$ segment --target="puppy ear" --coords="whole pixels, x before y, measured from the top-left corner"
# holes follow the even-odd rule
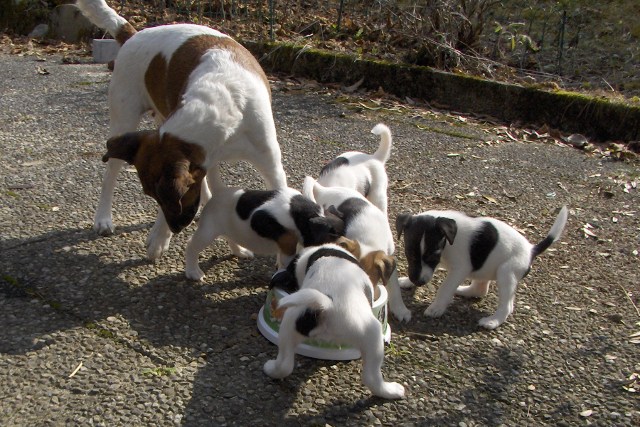
[[[310,176],[306,176],[304,180],[302,192],[303,195],[314,202],[315,203],[316,201],[313,190],[316,181],[311,177]]]
[[[400,238],[401,237],[404,230],[412,220],[412,216],[411,213],[402,213],[397,216],[396,221],[396,227],[398,238]]]
[[[344,216],[334,205],[330,205],[325,211],[325,215],[328,213],[342,219],[344,218]]]
[[[107,162],[110,158],[114,158],[123,160],[130,164],[134,164],[135,157],[138,152],[143,140],[158,131],[138,131],[136,132],[130,132],[111,138],[107,141],[107,153],[102,158],[102,162]]]
[[[382,281],[384,286],[387,286],[389,280],[393,272],[396,268],[396,262],[395,257],[387,255],[383,253],[376,259],[375,265],[379,272]]]
[[[348,251],[358,259],[360,259],[361,254],[361,250],[360,245],[358,241],[349,239],[343,236],[336,241],[336,244]]]
[[[453,242],[457,233],[457,225],[455,220],[449,218],[441,217],[436,218],[436,226],[442,230],[449,244],[453,244]]]

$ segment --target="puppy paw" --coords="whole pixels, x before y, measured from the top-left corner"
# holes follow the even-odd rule
[[[442,305],[433,303],[423,312],[425,316],[434,318],[442,316],[446,310],[446,305]]]
[[[413,288],[414,285],[413,284],[408,277],[402,277],[398,279],[398,283],[401,289],[409,289]]]
[[[263,369],[264,373],[270,377],[276,379],[284,378],[289,374],[285,372],[277,365],[276,360],[269,360],[264,364]]]
[[[204,273],[199,267],[195,267],[195,268],[185,270],[185,276],[190,280],[197,281],[201,281],[206,277]]]
[[[114,232],[114,227],[111,218],[105,219],[97,219],[95,220],[93,228],[96,233],[101,236],[111,236]]]
[[[385,382],[379,390],[374,391],[375,395],[388,399],[401,399],[405,397],[405,391],[404,387],[400,384],[395,382]]]
[[[401,322],[409,322],[411,319],[412,315],[410,310],[403,305],[404,306],[390,308],[390,310],[396,319]]]
[[[479,320],[478,325],[485,328],[491,330],[495,329],[503,323],[504,322],[494,316],[489,316],[483,318]]]
[[[169,248],[170,238],[165,239],[158,241],[152,239],[150,243],[147,248],[147,259],[154,261],[160,258]]]
[[[238,248],[232,251],[234,255],[240,258],[254,258],[254,253],[251,251],[243,247],[239,246],[238,247]]]

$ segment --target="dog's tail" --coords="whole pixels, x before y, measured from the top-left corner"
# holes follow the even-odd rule
[[[302,289],[294,293],[284,297],[279,301],[278,308],[287,308],[296,306],[309,308],[323,311],[328,309],[334,304],[330,297],[315,289],[306,288],[308,289]]]
[[[108,6],[105,0],[77,0],[76,5],[80,10],[84,16],[88,18],[93,24],[109,32],[120,45],[122,45],[137,32],[131,24],[124,18],[118,15],[115,10]]]
[[[309,176],[306,176],[303,183],[302,195],[316,203],[316,199],[314,193],[314,188],[316,184],[316,180]]]
[[[389,159],[391,153],[392,141],[391,131],[385,124],[379,123],[370,132],[381,137],[380,145],[377,150],[373,155],[373,157],[384,163]]]
[[[532,250],[532,260],[543,252],[551,246],[555,242],[559,239],[566,225],[568,218],[568,210],[566,206],[563,206],[558,215],[551,229],[546,238],[534,246]]]

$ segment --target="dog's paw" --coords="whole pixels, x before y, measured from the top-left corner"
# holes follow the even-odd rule
[[[154,261],[160,258],[169,248],[170,238],[166,239],[163,239],[159,241],[152,239],[148,245],[147,250],[147,259]]]
[[[494,316],[489,316],[487,317],[481,318],[478,323],[479,325],[480,326],[485,328],[491,330],[495,329],[503,323],[501,320]]]
[[[405,391],[404,387],[400,384],[395,382],[385,382],[379,390],[374,391],[375,395],[388,399],[401,399],[405,397]]]
[[[264,363],[263,369],[264,373],[270,377],[276,379],[285,378],[289,373],[285,372],[277,365],[276,360],[270,360]]]
[[[199,267],[194,267],[196,268],[189,269],[185,269],[185,276],[190,280],[197,281],[201,281],[206,277],[204,273]]]
[[[251,251],[243,247],[239,246],[238,245],[237,249],[233,250],[232,251],[234,255],[240,258],[254,258],[254,253]]]
[[[411,311],[403,304],[399,304],[393,307],[391,303],[389,308],[391,312],[398,321],[403,322],[409,322],[412,316]]]
[[[93,228],[96,233],[101,236],[108,236],[113,235],[114,231],[114,227],[111,218],[105,219],[97,219],[95,220]]]
[[[433,303],[423,312],[425,316],[434,318],[442,316],[446,310],[446,305],[442,305]]]
[[[402,277],[398,279],[398,281],[399,287],[403,289],[410,289],[414,287],[413,283],[412,283],[408,277]]]

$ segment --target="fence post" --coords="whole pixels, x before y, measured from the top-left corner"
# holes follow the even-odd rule
[[[270,19],[269,17],[270,25],[270,41],[274,42],[274,4],[275,0],[269,0],[269,9]]]
[[[343,14],[344,2],[344,0],[340,0],[340,2],[338,14],[338,18],[337,22],[336,29],[338,32],[340,31],[342,14]]]
[[[566,9],[563,12],[559,37],[559,47],[557,67],[557,73],[562,76],[562,64],[563,52],[564,42],[565,30],[567,19]]]

